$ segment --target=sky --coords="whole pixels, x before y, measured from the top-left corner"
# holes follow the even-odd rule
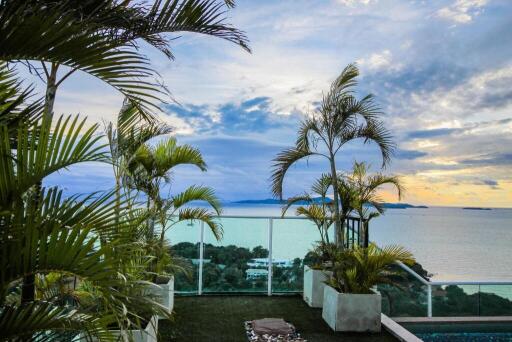
[[[415,204],[461,206],[512,207],[512,2],[508,0],[442,0],[436,1],[364,0],[308,0],[252,1],[237,1],[237,7],[228,14],[228,21],[246,33],[250,39],[251,55],[233,44],[209,37],[185,34],[172,43],[175,60],[171,61],[145,46],[142,51],[149,57],[177,102],[164,105],[160,118],[174,126],[178,141],[199,147],[208,165],[207,173],[187,166],[175,170],[173,192],[192,184],[210,185],[226,201],[269,198],[272,160],[279,151],[293,145],[300,121],[315,110],[324,92],[347,64],[356,62],[361,72],[357,91],[359,97],[372,92],[385,114],[383,120],[395,139],[397,151],[392,163],[382,172],[400,176],[407,190],[401,201]],[[84,74],[77,73],[64,82],[57,95],[56,112],[86,115],[91,123],[112,120],[121,106],[122,96],[108,86]],[[112,187],[111,166],[89,163],[49,177],[48,184],[57,184],[74,192],[85,192]],[[322,159],[311,159],[293,167],[285,179],[284,197],[302,194],[328,166]],[[371,163],[373,172],[380,172],[381,160],[376,146],[354,142],[342,149],[337,167],[341,171],[349,170],[354,160]],[[389,189],[383,189],[383,200],[397,202],[396,195]]]

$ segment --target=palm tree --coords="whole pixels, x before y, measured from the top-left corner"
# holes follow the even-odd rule
[[[363,139],[364,143],[375,142],[378,146],[381,152],[383,160],[383,168],[389,162],[394,149],[391,135],[380,120],[382,113],[375,104],[373,95],[369,94],[360,99],[355,98],[354,89],[359,71],[355,65],[349,64],[332,84],[330,90],[324,95],[319,110],[302,122],[294,147],[285,150],[278,154],[274,161],[272,178],[272,190],[275,197],[283,198],[283,185],[285,176],[290,167],[298,161],[314,156],[318,156],[326,159],[330,167],[330,175],[333,188],[333,198],[336,233],[336,239],[339,246],[343,246],[343,224],[341,220],[339,191],[336,158],[342,147],[349,142],[358,139]]]
[[[149,61],[138,51],[142,42],[156,48],[169,58],[173,58],[169,44],[176,38],[168,35],[183,31],[199,33],[221,38],[234,43],[249,51],[246,34],[225,23],[226,7],[235,6],[233,1],[220,2],[215,0],[157,0],[151,5],[139,2],[110,0],[64,1],[32,1],[0,0],[0,7],[0,60],[11,62],[23,62],[46,83],[45,110],[46,115],[52,116],[55,97],[58,86],[77,70],[85,72],[102,80],[117,89],[127,97],[140,105],[154,105],[168,91],[155,80],[157,75],[149,65]],[[67,67],[66,73],[58,80],[58,71],[61,66]],[[140,112],[148,118],[153,118],[147,110]],[[41,65],[31,62],[27,61],[38,61]]]
[[[117,117],[116,123],[110,122],[105,125],[105,132],[108,140],[115,182],[116,197],[119,202],[124,188],[124,195],[130,198],[129,191],[124,185],[122,181],[126,174],[128,161],[140,147],[152,139],[159,136],[171,133],[173,129],[169,126],[156,120],[145,120],[140,107],[128,99],[125,99],[122,107]]]
[[[394,286],[400,286],[396,280],[400,278],[400,273],[392,266],[398,261],[408,265],[413,265],[415,262],[413,255],[401,246],[392,245],[381,248],[372,243],[367,248],[357,247],[353,249],[338,252],[337,257],[333,269],[333,276],[329,278],[327,284],[342,292],[356,294],[369,294],[373,293],[372,288],[378,284],[388,284]]]
[[[389,176],[379,173],[372,175],[368,175],[369,165],[363,162],[355,162],[353,166],[352,172],[344,177],[344,186],[350,189],[354,195],[351,201],[351,205],[357,213],[362,222],[362,228],[363,240],[366,246],[368,245],[368,229],[370,220],[384,213],[385,209],[383,205],[383,202],[378,193],[381,187],[388,185],[393,186],[397,191],[399,201],[403,193],[404,189],[399,177],[395,176]]]
[[[146,197],[146,206],[150,216],[148,225],[146,241],[150,242],[155,238],[154,224],[156,220],[159,225],[159,232],[155,249],[160,252],[155,264],[158,264],[160,258],[165,258],[166,252],[164,246],[166,244],[165,233],[178,223],[187,220],[198,220],[206,223],[214,235],[219,240],[222,236],[222,227],[214,217],[221,214],[221,205],[212,188],[201,186],[191,186],[177,194],[171,194],[172,171],[177,167],[183,165],[190,165],[195,166],[205,172],[207,168],[199,150],[188,145],[178,145],[175,137],[169,137],[160,141],[154,147],[147,144],[141,144],[127,161],[123,178],[123,182],[127,188],[143,193]],[[195,208],[188,206],[195,201],[205,202],[212,210],[208,208]],[[165,185],[169,187],[169,194],[165,197],[161,196],[161,191]]]

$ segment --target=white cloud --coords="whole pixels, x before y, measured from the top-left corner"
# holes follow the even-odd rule
[[[372,71],[397,70],[401,68],[401,64],[394,62],[392,54],[390,50],[383,50],[383,51],[376,53],[371,54],[367,57],[358,60],[357,63],[362,67]]]
[[[452,5],[448,6],[442,8],[437,11],[437,16],[443,19],[451,21],[455,23],[462,24],[468,23],[472,21],[474,17],[478,15],[489,0],[456,0]]]
[[[337,0],[337,2],[341,4],[346,6],[353,7],[359,5],[368,5],[372,2],[376,2],[376,0]]]
[[[483,118],[487,120],[496,120],[510,117],[512,106],[512,92],[509,85],[512,80],[512,64],[504,67],[479,73],[471,77],[461,84],[449,89],[442,87],[430,92],[421,92],[413,93],[411,97],[412,101],[408,104],[413,111],[423,113],[425,118],[437,120],[441,117],[446,118],[461,118],[467,121]]]

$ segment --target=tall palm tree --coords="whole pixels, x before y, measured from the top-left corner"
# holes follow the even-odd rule
[[[379,173],[368,175],[369,165],[364,162],[354,162],[352,172],[345,176],[343,180],[345,186],[350,189],[353,194],[351,201],[351,205],[358,214],[362,222],[362,230],[363,240],[368,246],[368,236],[369,221],[374,218],[384,213],[385,209],[383,205],[383,201],[379,195],[379,190],[384,186],[388,185],[394,187],[397,191],[398,199],[400,200],[405,189],[404,188],[398,176],[390,176]]]
[[[56,1],[32,1],[0,0],[0,60],[11,62],[23,61],[33,71],[46,82],[45,114],[52,117],[55,97],[58,86],[77,70],[85,72],[106,82],[140,105],[155,105],[167,91],[155,80],[157,75],[139,49],[142,41],[156,48],[169,58],[174,58],[169,45],[177,36],[170,36],[178,32],[193,32],[221,38],[234,43],[249,51],[246,34],[225,23],[226,8],[234,6],[234,1],[198,0],[156,0],[152,5],[142,2],[114,0]],[[58,71],[61,66],[69,67],[65,74],[58,80]],[[140,112],[150,118],[151,114],[147,111]],[[28,61],[38,61],[41,65],[34,63]]]
[[[300,126],[295,146],[285,150],[278,154],[274,161],[272,177],[272,192],[277,197],[282,198],[284,178],[291,166],[298,161],[314,156],[325,158],[329,162],[331,180],[333,188],[333,199],[335,218],[336,235],[337,243],[342,247],[343,233],[343,223],[340,219],[340,202],[336,160],[343,146],[356,139],[362,139],[364,143],[373,142],[377,144],[381,152],[383,160],[382,165],[385,166],[390,160],[394,147],[390,133],[384,126],[380,119],[382,112],[374,102],[374,97],[370,94],[357,99],[353,91],[357,83],[356,79],[359,74],[358,68],[350,63],[332,84],[330,90],[324,95],[319,109],[310,117],[304,120]]]

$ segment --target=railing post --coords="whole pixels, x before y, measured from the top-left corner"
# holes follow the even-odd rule
[[[477,312],[478,316],[481,316],[481,284],[479,284],[478,287],[478,307]]]
[[[272,271],[273,267],[272,246],[273,221],[273,219],[269,217],[268,228],[268,275],[267,279],[268,281],[267,292],[268,296],[272,296]]]
[[[428,292],[427,296],[428,304],[428,317],[432,317],[432,285],[428,284]]]
[[[201,221],[200,234],[199,258],[198,282],[198,295],[202,295],[203,285],[203,270],[204,250],[204,223],[205,222]]]

